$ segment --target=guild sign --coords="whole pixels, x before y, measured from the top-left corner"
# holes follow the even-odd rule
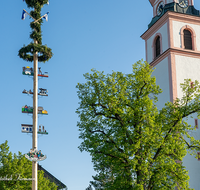
[[[28,160],[33,161],[42,161],[46,159],[46,155],[43,155],[40,149],[38,152],[36,149],[32,149],[28,152],[30,153],[25,154],[25,156]]]
[[[21,131],[24,133],[32,133],[33,131],[32,132],[33,125],[23,124],[21,124]]]
[[[24,133],[33,133],[33,125],[25,124],[21,124],[21,132]],[[39,128],[40,129],[36,132],[39,134],[43,134],[48,135],[48,133],[45,129],[43,125],[40,125]]]

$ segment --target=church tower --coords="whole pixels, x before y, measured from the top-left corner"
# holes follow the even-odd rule
[[[163,92],[159,97],[158,108],[162,108],[167,101],[173,102],[174,99],[182,97],[182,91],[180,87],[180,83],[184,83],[184,79],[190,79],[193,81],[198,80],[200,83],[200,12],[194,8],[194,4],[193,0],[149,0],[153,8],[153,17],[148,27],[147,31],[144,32],[141,37],[145,40],[146,56],[146,61],[152,66],[156,68],[154,74],[156,77],[157,84],[162,88]],[[190,188],[194,188],[196,190],[200,190],[200,156],[198,160],[189,154],[183,159],[183,164],[189,172],[190,180]],[[194,119],[189,119],[187,122],[198,129],[191,134],[197,139],[200,139],[200,126],[198,126],[198,122],[197,115],[193,114]]]

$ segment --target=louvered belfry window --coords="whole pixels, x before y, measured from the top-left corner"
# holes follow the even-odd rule
[[[198,161],[200,161],[200,152],[197,152],[198,157]]]
[[[199,129],[198,128],[198,119],[195,119],[195,128]]]
[[[155,51],[156,57],[160,55],[160,36],[158,36],[155,43]]]
[[[192,39],[191,32],[189,30],[185,30],[183,31],[184,33],[184,43],[185,49],[189,49],[192,50]]]

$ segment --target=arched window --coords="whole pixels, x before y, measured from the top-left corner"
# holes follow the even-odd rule
[[[195,30],[191,27],[188,25],[186,25],[182,27],[180,32],[181,36],[181,47],[185,49],[196,51],[197,50],[196,41],[196,37]]]
[[[193,49],[192,46],[192,36],[190,31],[186,29],[185,28],[183,32],[184,34],[184,43],[185,49],[189,49],[192,50]]]
[[[160,45],[160,36],[158,36],[155,42],[155,57],[159,56],[161,51],[159,50],[161,50]]]
[[[161,33],[156,33],[154,36],[152,43],[152,61],[156,59],[157,57],[163,53],[162,44],[162,37]]]

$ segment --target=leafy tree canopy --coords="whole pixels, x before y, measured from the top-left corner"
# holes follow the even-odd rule
[[[120,72],[114,72],[106,75],[102,72],[92,70],[91,74],[85,74],[86,83],[77,85],[80,102],[80,106],[77,110],[80,120],[77,124],[80,132],[80,137],[83,141],[79,147],[80,150],[89,152],[92,157],[92,161],[97,174],[93,183],[99,189],[120,190],[124,189],[129,190],[136,189],[141,190],[146,189],[150,190],[163,189],[174,189],[175,187],[187,190],[189,187],[188,182],[189,178],[188,173],[181,162],[189,149],[191,154],[197,157],[197,152],[200,148],[200,141],[195,139],[189,135],[188,131],[194,130],[194,126],[188,125],[186,121],[187,117],[194,113],[200,114],[200,85],[196,80],[191,89],[189,78],[180,86],[183,90],[183,97],[172,102],[167,102],[161,110],[157,109],[156,104],[158,95],[162,92],[158,85],[156,85],[156,78],[151,76],[153,71],[147,62],[139,61],[133,65],[133,72],[130,74],[124,74]]]
[[[6,141],[7,142],[1,144],[0,147],[0,189],[3,190],[22,190],[26,189],[27,190],[31,190],[32,188],[32,182],[31,180],[27,181],[22,179],[31,179],[32,177],[32,162],[28,160],[23,156],[21,152],[19,152],[17,156],[17,154],[12,154],[9,150],[8,142]],[[57,188],[56,184],[49,181],[48,179],[44,178],[44,176],[43,171],[38,171],[38,190],[57,190]],[[13,179],[11,180],[6,180],[4,179]]]

